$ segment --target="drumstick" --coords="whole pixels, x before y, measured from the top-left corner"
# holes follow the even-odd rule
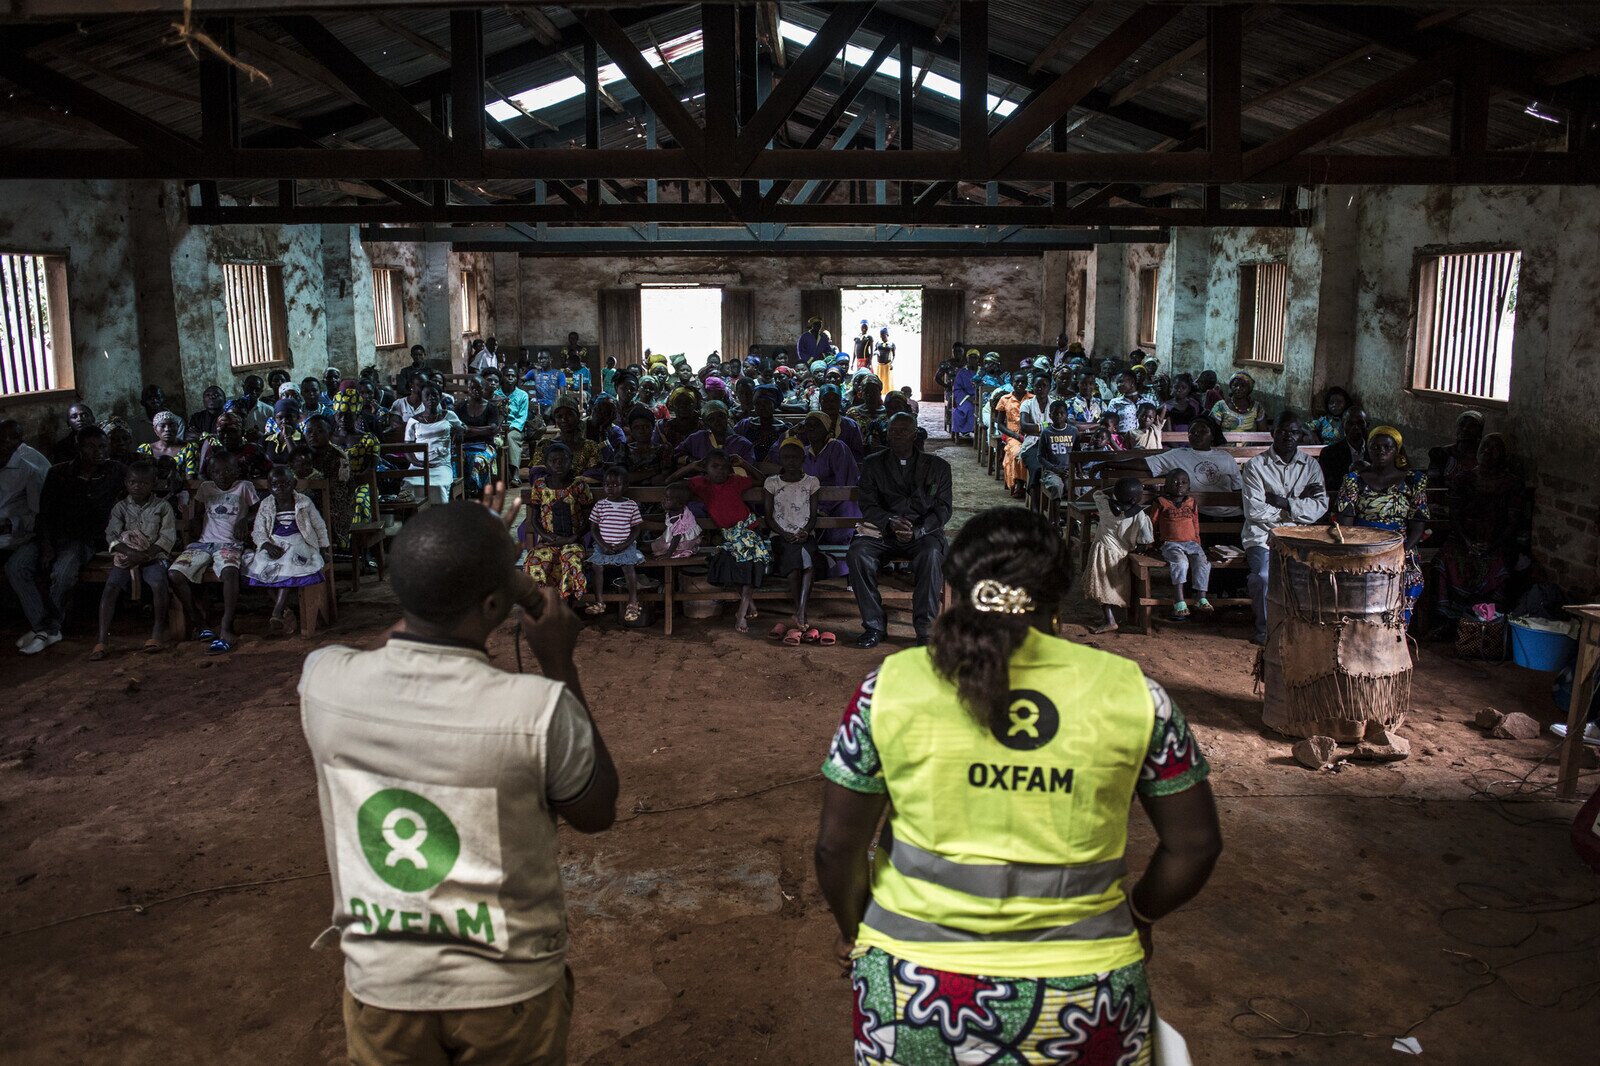
[[[1330,534],[1332,538],[1341,544],[1347,543],[1341,527],[1336,521],[1330,528]]]

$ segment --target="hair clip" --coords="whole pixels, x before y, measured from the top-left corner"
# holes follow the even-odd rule
[[[1026,590],[1006,585],[993,579],[984,579],[975,584],[971,593],[972,606],[979,612],[1018,615],[1030,613],[1035,609],[1034,601]]]

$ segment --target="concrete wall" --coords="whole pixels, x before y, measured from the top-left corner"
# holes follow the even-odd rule
[[[533,345],[562,342],[573,329],[589,342],[599,335],[599,290],[648,282],[700,282],[754,290],[754,335],[759,344],[791,343],[801,330],[800,289],[817,287],[905,283],[965,289],[968,300],[965,335],[975,343],[1027,343],[1041,340],[1041,308],[1045,303],[1045,274],[1040,257],[952,259],[939,258],[872,261],[837,257],[672,256],[644,260],[619,257],[519,257],[515,281],[502,275],[511,257],[496,254],[486,268],[495,271],[494,292],[502,302],[517,294],[517,308],[504,310],[501,341]]]

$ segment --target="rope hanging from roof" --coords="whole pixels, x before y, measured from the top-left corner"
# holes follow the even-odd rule
[[[214,38],[193,26],[192,0],[184,0],[184,17],[182,23],[172,22],[169,27],[175,32],[169,43],[181,44],[197,62],[200,57],[197,45],[246,75],[253,80],[258,79],[270,86],[273,80],[266,72],[228,53]]]

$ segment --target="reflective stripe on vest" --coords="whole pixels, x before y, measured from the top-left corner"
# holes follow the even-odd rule
[[[1135,931],[1131,913],[1125,903],[1107,912],[1080,920],[1069,925],[1012,931],[1001,934],[981,934],[916,919],[890,911],[871,900],[864,915],[863,923],[892,938],[904,941],[957,943],[978,942],[1011,944],[1074,941],[1093,941],[1132,935]]]
[[[871,729],[891,801],[890,819],[875,862],[870,899],[856,942],[920,964],[953,972],[1002,977],[1056,977],[1102,973],[1138,962],[1143,953],[1124,899],[1123,876],[1129,808],[1154,728],[1154,704],[1137,663],[1032,631],[1009,662],[1010,711],[994,726],[976,719],[960,704],[953,685],[937,674],[926,648],[901,652],[884,660],[872,695]]]
[[[906,876],[972,895],[993,899],[1020,897],[1063,899],[1103,894],[1125,875],[1125,863],[1121,858],[1076,866],[1057,866],[1027,863],[969,864],[956,862],[905,842],[894,840],[890,826],[886,824],[880,838],[879,853],[887,857],[897,871]]]

